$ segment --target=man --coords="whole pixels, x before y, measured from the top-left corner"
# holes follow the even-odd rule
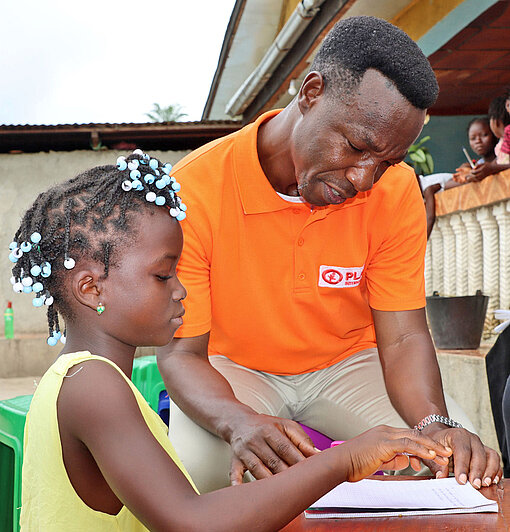
[[[413,171],[401,162],[422,128],[426,109],[434,103],[439,88],[427,59],[405,33],[385,21],[369,17],[356,17],[339,22],[325,39],[295,99],[282,112],[271,111],[237,133],[208,144],[183,159],[174,170],[192,217],[183,223],[185,243],[178,274],[188,290],[184,323],[172,344],[158,353],[159,367],[171,396],[170,439],[202,492],[241,482],[245,470],[258,479],[278,472],[317,452],[296,420],[337,439],[348,439],[379,423],[415,426],[454,449],[456,479],[478,486],[501,479],[498,455],[448,417],[437,362],[425,319],[423,268],[426,237],[423,201]],[[433,472],[446,477],[448,469],[429,464]],[[463,415],[450,408],[452,419]]]

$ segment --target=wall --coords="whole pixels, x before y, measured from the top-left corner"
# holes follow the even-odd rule
[[[4,309],[8,300],[12,300],[15,317],[15,335],[37,334],[47,332],[46,315],[43,309],[34,309],[31,302],[33,298],[23,294],[14,294],[10,281],[12,264],[8,259],[8,246],[19,226],[20,218],[39,193],[56,183],[68,179],[85,170],[94,166],[106,164],[114,164],[118,156],[127,153],[113,150],[98,151],[84,150],[71,152],[57,152],[26,154],[0,154],[0,249],[2,253],[0,257],[0,304]],[[150,154],[165,162],[176,163],[188,152],[162,152],[154,151]],[[0,337],[4,336],[1,330]]]

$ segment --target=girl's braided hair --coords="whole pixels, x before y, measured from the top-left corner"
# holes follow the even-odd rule
[[[13,264],[11,282],[16,292],[25,292],[34,294],[33,306],[46,305],[49,330],[48,343],[53,346],[61,335],[58,313],[67,318],[72,318],[72,312],[66,297],[62,274],[81,258],[89,258],[104,265],[104,278],[108,276],[110,267],[115,265],[118,248],[129,242],[134,235],[131,213],[163,206],[169,209],[170,215],[180,220],[184,219],[186,207],[176,193],[181,187],[169,173],[171,165],[162,165],[159,160],[152,158],[137,149],[129,158],[119,157],[116,165],[97,166],[40,194],[25,214],[10,246],[11,252],[9,256]]]

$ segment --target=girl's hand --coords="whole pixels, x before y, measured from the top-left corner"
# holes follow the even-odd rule
[[[462,165],[458,168],[457,168],[455,173],[453,174],[452,179],[457,182],[463,184],[467,182],[469,178],[467,177],[471,175],[471,167]]]
[[[432,460],[443,466],[447,464],[452,453],[451,449],[446,447],[427,436],[416,430],[395,428],[381,425],[367,431],[353,439],[346,442],[338,447],[350,454],[350,460],[347,481],[356,482],[374,473],[379,469],[398,470],[403,469],[411,465],[414,470],[420,471],[420,459]]]

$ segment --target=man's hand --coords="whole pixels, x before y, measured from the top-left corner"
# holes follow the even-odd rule
[[[286,419],[260,414],[255,414],[248,416],[244,416],[241,422],[235,425],[229,439],[233,454],[231,463],[230,478],[232,485],[241,484],[244,472],[249,470],[256,479],[269,477],[318,452],[313,443],[297,422]]]
[[[437,479],[448,477],[449,470],[451,467],[458,482],[464,485],[468,480],[476,488],[497,484],[503,476],[499,455],[495,450],[483,445],[479,437],[463,428],[451,428],[434,423],[421,431],[446,447],[452,448],[453,452],[449,465],[443,465],[430,461],[425,462]]]

